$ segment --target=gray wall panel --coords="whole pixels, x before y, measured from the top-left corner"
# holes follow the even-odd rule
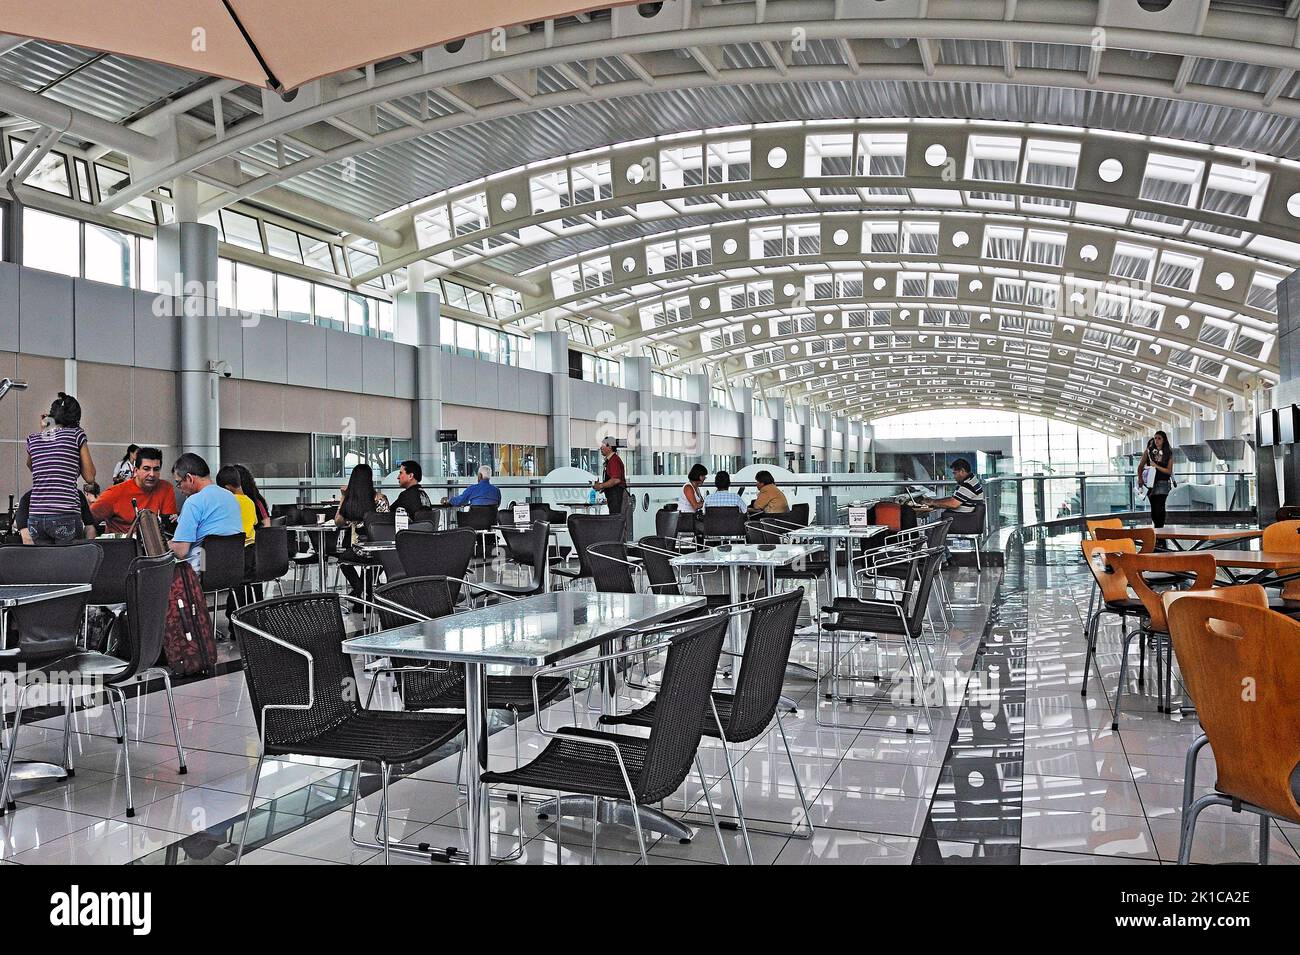
[[[228,362],[235,377],[244,378],[244,348],[242,319],[234,315],[218,316],[218,345],[217,358]]]
[[[357,392],[363,391],[363,381],[362,364],[363,360],[362,345],[363,339],[358,335],[330,330],[324,330],[327,349],[325,387],[334,390]]]
[[[400,343],[395,343],[394,357],[395,361],[394,384],[394,395],[398,397],[412,399],[416,398],[416,349],[412,346]]]
[[[22,352],[35,355],[64,358],[73,358],[74,325],[73,312],[73,279],[33,269],[24,269],[21,275],[19,289],[20,323],[19,347]]]
[[[176,370],[178,366],[178,347],[179,323],[177,318],[167,310],[167,314],[160,316],[153,314],[156,297],[153,293],[136,291],[134,295],[135,361],[136,366],[166,370]]]
[[[244,377],[261,381],[283,383],[288,380],[288,328],[296,323],[275,319],[264,319],[254,326],[243,328]]]
[[[364,393],[372,395],[395,396],[395,359],[393,342],[365,337],[362,341],[362,366]]]
[[[77,278],[73,285],[74,325],[74,341],[75,355],[78,359],[112,364],[131,365],[135,356],[134,340],[135,334],[134,291],[130,289]]]
[[[288,339],[288,384],[312,387],[325,387],[326,377],[327,345],[321,329],[297,323],[287,323]]]
[[[19,299],[20,267],[11,263],[0,262],[0,350],[15,352],[19,351]]]

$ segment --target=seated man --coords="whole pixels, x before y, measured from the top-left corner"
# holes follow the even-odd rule
[[[951,466],[954,479],[957,483],[957,487],[952,497],[940,499],[924,499],[924,503],[935,508],[951,510],[956,513],[972,513],[976,505],[984,501],[984,489],[981,481],[973,472],[970,464],[964,457],[954,460]]]
[[[449,499],[443,497],[443,503],[459,506],[488,505],[499,508],[501,501],[501,492],[491,483],[492,469],[485,464],[478,469],[478,481],[463,492]]]
[[[193,453],[184,453],[174,462],[173,471],[177,487],[187,496],[181,509],[176,531],[170,546],[178,558],[188,561],[197,573],[202,569],[202,542],[207,536],[244,534],[244,524],[239,503],[232,493],[214,483],[208,466],[202,457]]]
[[[729,473],[725,471],[718,471],[715,476],[715,491],[706,497],[704,503],[704,511],[720,508],[735,508],[743,512],[747,509],[739,495],[730,490],[731,482]]]
[[[397,478],[398,484],[402,489],[391,508],[395,512],[400,508],[404,510],[408,517],[418,512],[427,511],[432,507],[431,499],[420,483],[422,479],[422,467],[416,460],[406,460],[401,463]]]
[[[764,470],[755,474],[755,481],[758,492],[756,499],[748,508],[748,513],[752,515],[788,513],[790,509],[786,496],[775,484],[773,475],[768,471]]]
[[[156,448],[147,447],[139,449],[131,479],[115,484],[101,494],[91,505],[91,511],[97,519],[104,522],[108,533],[126,533],[131,530],[137,509],[150,509],[161,517],[176,516],[177,512],[175,491],[171,483],[161,481],[162,452]]]

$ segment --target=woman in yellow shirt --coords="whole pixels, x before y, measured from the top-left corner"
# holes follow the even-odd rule
[[[252,500],[243,491],[240,476],[236,468],[228,465],[221,468],[216,477],[216,483],[232,493],[235,497],[240,507],[241,519],[245,536],[245,547],[251,546],[254,542],[255,530],[258,523],[256,507]]]

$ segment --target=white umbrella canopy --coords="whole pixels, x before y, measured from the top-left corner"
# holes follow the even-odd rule
[[[0,4],[0,32],[136,57],[286,92],[314,79],[493,29],[621,5],[630,0],[597,3],[575,0],[271,0],[6,0]]]

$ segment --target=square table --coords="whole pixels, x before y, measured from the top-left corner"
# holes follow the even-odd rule
[[[1238,528],[1186,525],[1168,525],[1155,529],[1156,541],[1171,542],[1176,550],[1199,550],[1211,548],[1227,548],[1233,545],[1262,538],[1263,530],[1255,528]],[[1188,548],[1181,545],[1183,541],[1192,542]]]
[[[384,656],[464,663],[466,675],[466,751],[469,759],[467,831],[471,864],[490,865],[490,812],[487,789],[479,778],[488,768],[485,672],[487,665],[535,668],[558,662],[598,646],[608,653],[620,630],[664,622],[705,606],[704,597],[555,591],[345,640],[343,650],[352,655]],[[603,711],[609,716],[615,712],[614,666],[602,665]],[[648,807],[636,807],[643,812],[643,823],[662,832],[662,821],[672,822],[674,835],[686,828]]]
[[[1300,578],[1300,553],[1222,549],[1201,549],[1198,553],[1212,555],[1218,567],[1225,570],[1229,579],[1233,584],[1242,583],[1277,584]],[[1256,572],[1244,580],[1232,572],[1234,570],[1247,570]]]
[[[812,525],[787,531],[784,536],[793,540],[820,540],[825,542],[828,558],[829,596],[832,603],[839,594],[836,552],[837,541],[846,540],[845,587],[851,592],[852,541],[856,539],[866,539],[894,531],[888,525],[867,525],[855,527],[846,525]]]

